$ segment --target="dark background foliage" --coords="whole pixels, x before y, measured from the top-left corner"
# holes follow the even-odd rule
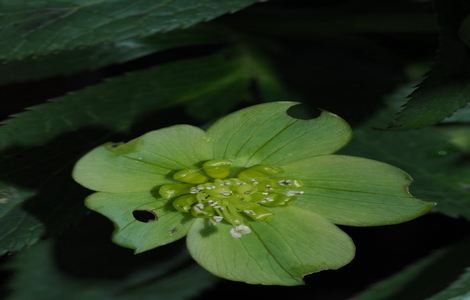
[[[469,236],[470,203],[468,160],[469,147],[460,142],[468,133],[468,111],[445,119],[469,101],[467,53],[465,19],[468,7],[466,1],[379,1],[365,0],[285,1],[277,0],[252,5],[237,12],[182,30],[125,36],[143,47],[100,46],[92,45],[31,55],[14,52],[17,57],[8,57],[6,42],[0,44],[3,62],[0,66],[1,120],[6,120],[0,128],[0,198],[14,204],[0,211],[1,296],[13,299],[136,299],[229,299],[271,297],[326,299],[347,299],[440,249],[452,249],[434,263],[405,282],[388,287],[398,290],[388,295],[374,295],[360,299],[427,299],[449,287],[470,265],[465,239]],[[305,277],[307,285],[296,288],[256,286],[216,279],[194,265],[186,253],[182,242],[137,256],[109,242],[112,225],[102,217],[85,210],[81,202],[88,192],[74,183],[68,175],[75,160],[94,146],[109,140],[125,140],[150,130],[178,123],[186,123],[203,126],[230,111],[260,102],[297,99],[310,107],[331,110],[345,119],[355,128],[355,139],[343,152],[390,162],[409,172],[415,179],[413,193],[424,199],[439,202],[437,211],[405,224],[370,228],[343,227],[356,243],[358,254],[352,263],[338,271],[327,271]],[[413,93],[407,105],[399,108],[425,75],[425,81]],[[82,118],[83,111],[98,116],[97,122]],[[470,291],[470,280],[463,283],[462,293]],[[0,16],[9,5],[0,0]],[[39,103],[28,112],[7,118]],[[44,129],[42,124],[49,122],[52,129]]]

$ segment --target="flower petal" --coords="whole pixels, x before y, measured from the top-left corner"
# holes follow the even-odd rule
[[[307,159],[288,164],[282,167],[290,178],[300,179],[305,184],[302,188],[306,194],[299,197],[293,205],[304,208],[321,215],[337,224],[360,226],[373,226],[400,223],[417,217],[423,214],[433,207],[433,203],[421,201],[415,198],[409,193],[408,188],[412,180],[408,174],[397,168],[387,164],[372,160],[350,156],[334,155],[326,155]]]
[[[320,116],[307,120],[299,119],[289,116],[288,111],[300,103],[294,102],[274,102],[253,106],[240,110],[221,119],[208,129],[208,134],[214,145],[214,159],[230,159],[238,166],[249,166],[261,163],[270,164],[279,164],[319,155],[332,153],[342,147],[350,140],[351,130],[346,122],[334,114],[327,112],[322,112]]]
[[[328,269],[336,269],[350,262],[354,256],[355,248],[350,238],[334,225],[317,214],[295,207],[273,209],[275,215],[265,222],[250,222],[252,233],[244,235],[238,239],[232,237],[229,232],[232,227],[223,223],[213,226],[201,220],[196,221],[188,233],[187,242],[188,248],[193,258],[202,266],[216,275],[227,279],[241,281],[253,284],[282,285],[299,285],[303,283],[303,276],[315,272]]]
[[[113,193],[99,192],[91,195],[86,200],[86,206],[91,209],[109,218],[114,223],[116,228],[113,234],[113,241],[121,246],[134,249],[137,254],[172,242],[185,236],[194,220],[168,207],[167,203],[161,199],[157,199],[149,192],[125,193]],[[155,217],[145,223],[145,220],[136,220],[136,213],[143,212]]]
[[[187,125],[176,125],[147,133],[127,143],[115,146],[106,144],[96,148],[87,154],[78,161],[73,172],[74,179],[82,185],[95,191],[116,192],[150,191],[154,186],[170,182],[167,177],[170,171],[191,167],[200,162],[211,158],[211,150],[205,132],[199,128]]]

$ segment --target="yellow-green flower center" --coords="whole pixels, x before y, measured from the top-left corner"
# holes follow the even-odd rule
[[[181,212],[190,214],[194,217],[209,219],[215,225],[221,222],[225,222],[234,225],[230,233],[233,237],[238,238],[251,232],[247,221],[263,221],[273,215],[269,208],[288,205],[304,192],[299,189],[303,184],[298,180],[282,177],[282,168],[264,165],[258,165],[239,170],[233,169],[230,161],[224,160],[212,160],[204,163],[201,169],[188,169],[177,171],[172,178],[180,183],[162,185],[159,189],[160,196],[166,199],[171,199],[173,207]]]

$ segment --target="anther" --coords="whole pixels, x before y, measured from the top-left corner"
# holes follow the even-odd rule
[[[303,195],[304,193],[304,191],[287,191],[286,194],[286,196],[293,197],[291,196]]]
[[[214,216],[213,215],[213,219],[216,223],[220,223],[223,219],[223,217],[221,216],[216,216],[218,215]]]
[[[231,228],[230,233],[232,237],[237,238],[241,238],[243,234],[244,235],[251,233],[251,229],[247,226],[243,224],[241,224]]]

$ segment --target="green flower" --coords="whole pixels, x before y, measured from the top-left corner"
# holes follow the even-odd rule
[[[112,238],[115,243],[134,249],[138,253],[170,243],[187,235],[187,246],[191,255],[202,267],[223,278],[257,284],[299,285],[303,283],[303,276],[323,270],[340,268],[351,261],[356,250],[350,238],[334,224],[357,226],[373,226],[399,223],[419,217],[434,205],[414,198],[407,191],[412,179],[404,171],[387,164],[362,158],[331,154],[347,144],[351,137],[351,129],[345,121],[331,113],[323,112],[318,117],[306,120],[291,117],[288,112],[298,104],[294,102],[277,102],[253,106],[233,113],[219,120],[206,131],[189,125],[177,125],[153,131],[124,144],[105,144],[89,152],[76,164],[73,175],[80,184],[97,192],[85,199],[87,207],[106,216],[114,222],[116,228]]]

